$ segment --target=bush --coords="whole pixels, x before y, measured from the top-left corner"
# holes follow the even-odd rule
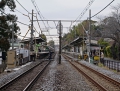
[[[111,47],[109,46],[107,46],[105,50],[106,52],[106,56],[108,57],[112,57]]]

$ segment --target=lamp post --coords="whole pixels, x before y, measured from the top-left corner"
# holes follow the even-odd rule
[[[63,28],[62,23],[61,25],[61,21],[59,21],[57,26],[57,30],[59,31],[57,31],[59,35],[59,64],[61,64],[61,36]]]

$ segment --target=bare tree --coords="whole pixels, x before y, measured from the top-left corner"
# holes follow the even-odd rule
[[[117,47],[118,45],[118,52],[117,55],[119,60],[120,58],[120,35],[119,37],[120,33],[120,12],[119,14],[120,10],[120,4],[116,5],[118,6],[112,6],[113,12],[112,10],[111,16],[109,16],[105,18],[101,21],[101,25],[100,25],[102,28],[102,36],[108,38],[110,38],[114,40],[114,45],[112,47],[113,51],[116,45]],[[115,52],[114,50],[113,52]]]

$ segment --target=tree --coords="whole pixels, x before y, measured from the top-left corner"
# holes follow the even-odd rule
[[[53,40],[50,40],[48,43],[48,45],[54,48],[54,44],[55,45]]]
[[[14,34],[14,39],[17,39],[17,35],[15,35],[19,30],[20,32],[20,29],[17,25],[16,20],[17,22],[17,17],[15,15],[7,14],[5,12],[5,7],[8,6],[10,10],[10,11],[14,11],[14,10],[16,6],[14,0],[1,0],[0,3],[0,9],[1,13],[0,18],[0,40],[1,44],[0,42],[0,47],[2,51],[6,51],[10,48],[10,44],[9,43],[12,37],[12,30]],[[14,29],[13,31],[13,27],[14,25]],[[5,41],[4,42],[4,43],[1,42]],[[9,45],[6,45],[7,44]]]
[[[45,35],[44,34],[40,34],[39,37],[40,37],[46,41],[47,41],[47,39]]]
[[[4,38],[0,39],[0,47],[2,51],[7,51],[9,49],[10,45],[9,40],[8,42],[7,38]]]
[[[71,41],[80,36],[88,36],[86,34],[86,30],[89,30],[89,20],[84,20],[84,21],[75,26],[72,27],[72,29],[70,29],[70,32],[64,35],[62,39],[62,46],[63,46],[70,43]],[[94,29],[96,21],[91,20],[92,26],[91,31],[92,29],[91,33],[93,37]]]
[[[111,38],[113,41],[114,39],[114,46],[112,46],[112,50],[113,48],[114,50],[116,45],[118,48],[117,56],[119,60],[120,58],[120,35],[119,37],[120,33],[120,16],[119,18],[120,14],[119,12],[120,8],[120,4],[117,6],[111,8],[114,10],[111,14],[111,16],[105,17],[101,22],[101,27],[103,28],[101,32],[102,32],[102,37]],[[111,52],[114,54],[117,52],[113,51]]]

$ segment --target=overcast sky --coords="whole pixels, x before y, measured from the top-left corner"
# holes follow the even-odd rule
[[[32,8],[34,11],[34,13],[37,13],[37,12],[32,2],[32,1],[36,1],[35,2],[37,5],[44,18],[44,19],[49,20],[76,20],[76,19],[81,13],[85,8],[89,2],[90,0],[31,0],[18,0],[18,2],[15,0],[16,4],[16,8],[18,11],[14,10],[16,11],[12,14],[14,14],[18,17],[18,21],[22,22],[29,25],[30,23],[31,25],[29,18],[27,17],[22,14],[29,15],[31,19],[31,15],[32,14],[28,14],[28,12],[32,13]],[[87,19],[88,16],[89,18],[89,9],[91,9],[91,15],[93,15],[100,11],[102,9],[113,0],[94,0],[94,1],[88,10],[81,19],[82,20]],[[114,6],[120,3],[120,0],[114,0],[114,2],[112,4],[99,14],[99,16],[108,16],[110,14],[111,10],[111,6]],[[40,25],[42,29],[46,27],[53,27],[55,28],[55,23],[57,26],[58,22],[39,22]],[[20,26],[21,32],[21,34],[23,37],[28,30],[29,29],[28,26],[23,25],[19,23],[17,24]],[[56,29],[48,29],[48,30],[50,33],[50,35],[55,35],[57,35],[57,31]],[[68,27],[69,27],[71,23],[70,22],[64,23],[66,22],[62,22],[63,27]],[[39,32],[40,30],[37,22],[34,22],[34,26],[37,30]],[[66,28],[64,30],[63,28],[63,33],[67,33],[68,31],[68,29]],[[47,32],[43,32],[44,34],[49,35],[49,33]],[[28,38],[30,35],[30,31],[27,35]],[[37,15],[38,19],[41,20],[38,14]],[[56,37],[54,36],[53,39],[53,40],[56,40]],[[52,40],[52,38],[48,37],[50,38],[47,40]],[[20,6],[22,5],[25,9],[24,9]],[[36,17],[34,17],[34,20],[36,20]],[[96,18],[91,18],[94,19],[96,20]],[[37,36],[38,36],[37,32],[36,35]],[[46,31],[46,28],[45,30],[42,31]],[[23,38],[21,37],[20,37],[21,39]],[[37,14],[33,14],[35,15]],[[45,27],[44,25],[45,23]],[[19,11],[21,12],[18,12]]]

